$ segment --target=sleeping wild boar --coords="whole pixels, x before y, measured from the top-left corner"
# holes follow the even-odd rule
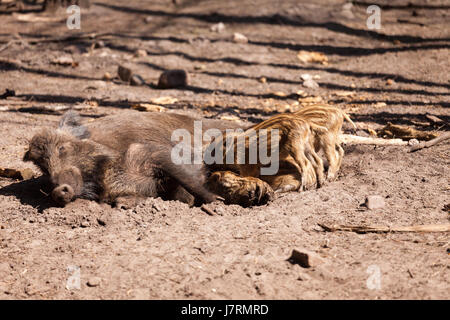
[[[192,164],[175,165],[170,159],[170,151],[173,144],[170,139],[171,133],[174,129],[183,128],[192,131],[194,119],[185,115],[160,113],[156,114],[132,113],[128,115],[108,116],[83,125],[80,120],[80,116],[75,112],[69,111],[62,117],[58,129],[45,129],[35,135],[30,141],[28,150],[24,156],[24,161],[31,161],[40,168],[44,175],[47,175],[54,186],[51,196],[59,205],[64,205],[78,198],[90,199],[126,207],[133,206],[140,198],[161,196],[165,199],[174,199],[197,205],[214,201],[216,196],[204,187],[206,179],[204,166]]]

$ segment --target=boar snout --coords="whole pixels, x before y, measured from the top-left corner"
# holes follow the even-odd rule
[[[82,193],[83,183],[81,172],[78,168],[74,167],[70,167],[66,169],[51,177],[52,182],[55,187],[52,193],[52,197],[55,201],[61,205],[65,205],[73,200]]]
[[[53,200],[57,202],[59,204],[64,206],[65,205],[70,202],[71,202],[75,195],[75,193],[73,189],[70,185],[66,184],[64,184],[57,187],[53,190],[51,195],[52,195]]]

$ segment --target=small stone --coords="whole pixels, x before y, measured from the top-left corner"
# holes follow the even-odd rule
[[[206,66],[204,65],[198,65],[194,66],[194,69],[197,70],[205,70],[206,68]]]
[[[378,195],[369,195],[371,196],[367,196],[365,202],[366,207],[370,210],[382,208],[385,206],[385,202],[383,197]]]
[[[312,78],[313,77],[309,74],[303,74],[299,77],[304,81],[311,80]]]
[[[90,223],[87,221],[82,221],[80,224],[80,225],[82,228],[86,228],[90,226]]]
[[[66,66],[70,66],[74,64],[74,61],[72,57],[70,56],[61,56],[57,58],[56,58],[51,62],[54,64],[56,64]]]
[[[130,68],[120,65],[118,67],[118,73],[119,77],[122,81],[129,82],[132,76],[132,72]]]
[[[144,20],[146,23],[151,23],[153,21],[153,17],[151,16],[146,17]]]
[[[146,57],[147,55],[147,51],[143,49],[138,49],[137,51],[136,49],[135,56],[136,57]]]
[[[111,74],[109,72],[105,72],[105,74],[103,76],[103,80],[107,80],[108,81],[112,79],[113,78]]]
[[[306,268],[314,267],[323,263],[324,261],[319,255],[313,252],[303,249],[299,250],[293,249],[291,256],[288,260],[290,262],[294,264],[299,264],[301,267]]]
[[[241,43],[243,44],[248,43],[248,38],[242,34],[240,33],[234,33],[233,37],[233,41],[236,43]]]
[[[264,77],[262,77],[257,80],[261,83],[266,83],[267,81],[268,80]]]
[[[225,25],[221,22],[218,23],[213,25],[210,29],[211,31],[220,33],[224,31],[225,29]]]
[[[225,209],[222,207],[216,207],[214,210],[216,214],[220,215],[224,215],[225,213]]]
[[[102,226],[106,226],[106,223],[104,219],[98,218],[97,221],[98,224]]]
[[[87,286],[91,287],[95,287],[99,286],[101,282],[101,278],[97,277],[92,277],[90,278],[89,278],[86,284],[87,284]]]
[[[95,41],[94,48],[104,48],[106,46],[104,41],[102,40],[100,40],[96,42]]]
[[[419,141],[417,139],[413,138],[414,139],[410,139],[408,142],[408,145],[411,146],[413,146],[419,144]]]
[[[352,11],[350,10],[343,9],[341,12],[341,16],[348,19],[354,19],[355,17]]]
[[[311,280],[311,277],[307,274],[302,273],[302,274],[299,275],[297,279],[299,281],[307,281]]]
[[[304,86],[308,88],[314,89],[319,88],[319,84],[315,81],[311,79],[310,79],[308,80],[307,80],[303,82],[303,86]]]
[[[164,89],[182,87],[187,85],[188,81],[188,76],[186,70],[177,69],[175,70],[169,70],[162,73],[159,79],[158,86],[159,88]]]
[[[394,80],[392,79],[387,79],[386,81],[386,85],[390,85],[394,84]]]
[[[130,84],[134,86],[140,86],[145,84],[145,80],[139,75],[135,74],[136,75],[132,75],[130,80]]]

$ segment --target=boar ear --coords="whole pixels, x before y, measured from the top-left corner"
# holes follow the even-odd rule
[[[72,110],[69,110],[64,114],[59,123],[59,129],[67,132],[80,139],[89,138],[90,134],[87,128],[82,124],[81,119],[81,118],[78,113]]]

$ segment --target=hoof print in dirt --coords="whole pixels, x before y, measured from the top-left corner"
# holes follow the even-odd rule
[[[188,76],[186,70],[177,69],[175,70],[169,70],[162,73],[159,79],[158,86],[158,88],[162,89],[166,89],[182,87],[187,86],[188,82]]]

